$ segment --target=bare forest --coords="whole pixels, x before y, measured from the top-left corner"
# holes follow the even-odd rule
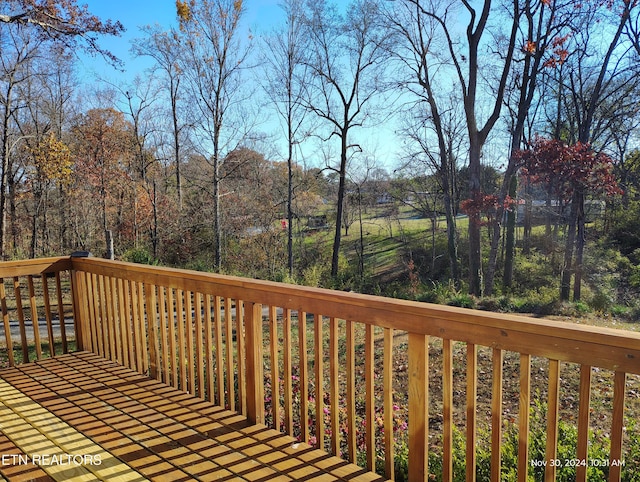
[[[106,39],[123,33],[118,18],[100,20],[74,0],[10,0],[0,3],[0,255],[2,259],[51,256],[85,250],[99,256],[434,301],[452,300],[462,305],[492,298],[503,309],[541,310],[558,301],[585,302],[594,309],[640,316],[640,129],[640,4],[634,0],[517,0],[509,1],[425,0],[281,1],[281,24],[254,33],[244,20],[252,0],[176,0],[174,28],[161,29],[151,16],[131,47],[134,54],[151,65],[145,74],[118,84],[96,81],[88,85],[79,68],[78,55],[96,55],[117,70],[127,67],[103,46]],[[506,295],[527,298],[528,306],[507,306]]]

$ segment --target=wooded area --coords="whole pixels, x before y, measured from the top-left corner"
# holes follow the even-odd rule
[[[640,100],[640,5],[634,0],[515,0],[511,2],[424,0],[356,0],[345,6],[325,1],[284,0],[284,23],[271,32],[254,36],[243,21],[251,3],[238,0],[177,0],[176,28],[144,27],[132,48],[136,55],[153,60],[153,69],[130,83],[81,85],[77,51],[93,52],[118,67],[120,61],[99,45],[100,35],[119,35],[122,24],[97,18],[73,0],[9,0],[0,6],[0,137],[0,254],[3,259],[64,254],[80,249],[125,259],[276,279],[371,291],[387,283],[366,267],[367,255],[384,236],[371,236],[365,223],[373,218],[393,219],[402,243],[396,252],[406,295],[416,297],[425,286],[449,284],[454,291],[487,297],[517,289],[519,269],[544,263],[562,300],[581,300],[589,242],[606,256],[611,267],[591,284],[590,297],[604,296],[613,304],[632,304],[640,285],[640,155],[638,140]],[[382,159],[379,148],[361,142],[364,131],[388,124],[396,125],[395,136],[379,142],[402,145],[402,156]],[[423,238],[408,237],[400,218],[406,213],[425,218]],[[270,133],[267,123],[281,127],[277,134]],[[586,213],[601,201],[597,216]],[[395,239],[391,221],[387,238]]]

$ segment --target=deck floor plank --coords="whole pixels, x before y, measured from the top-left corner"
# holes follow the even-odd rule
[[[336,480],[359,481],[379,481],[383,478],[261,425],[251,425],[240,415],[183,392],[90,353],[81,352],[1,371],[0,378],[34,406],[37,414],[50,416],[71,437],[82,434],[77,443],[102,450],[122,467],[130,469],[129,476],[154,480],[228,480],[266,482],[298,480],[331,481]],[[3,409],[19,411],[20,407],[6,406],[0,396],[0,417]],[[64,450],[80,450],[83,446],[66,443]],[[17,443],[16,449],[25,450]]]

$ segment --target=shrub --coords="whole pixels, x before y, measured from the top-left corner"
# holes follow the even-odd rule
[[[560,307],[559,298],[559,291],[557,287],[553,286],[544,286],[532,291],[524,298],[516,300],[513,304],[515,311],[522,313],[533,313],[537,315],[542,316],[558,312]]]
[[[463,293],[459,293],[448,300],[447,303],[449,306],[453,306],[472,309],[476,307],[477,302],[475,297],[469,294]]]
[[[544,403],[537,403],[531,410],[529,441],[529,464],[527,478],[531,482],[544,480],[544,466],[546,442],[546,407]],[[561,420],[558,427],[558,443],[557,458],[563,463],[563,467],[557,469],[556,482],[572,482],[576,480],[576,467],[571,464],[564,465],[565,461],[576,461],[577,445],[577,426]],[[589,439],[588,459],[596,463],[589,463],[587,470],[587,479],[591,482],[605,482],[608,478],[609,469],[604,462],[609,460],[609,440],[605,433],[590,431]],[[505,422],[501,455],[501,482],[517,482],[519,431],[517,423]],[[476,480],[490,480],[491,468],[491,454],[489,449],[491,437],[490,430],[479,428],[477,436],[478,442],[476,448]],[[640,437],[630,438],[622,470],[622,482],[640,481]],[[454,426],[453,437],[453,481],[458,482],[465,482],[465,465],[466,451],[464,434]],[[442,453],[438,451],[429,451],[429,480],[442,480]],[[399,447],[396,456],[396,480],[401,481],[407,480],[407,453]],[[626,424],[629,431],[635,431],[636,421],[628,419]]]
[[[150,252],[144,248],[131,248],[123,253],[122,258],[123,261],[142,264],[153,265],[157,264]]]

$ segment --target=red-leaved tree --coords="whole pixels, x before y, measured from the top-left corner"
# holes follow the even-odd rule
[[[533,182],[551,186],[557,198],[570,205],[570,213],[567,221],[568,226],[560,290],[560,299],[564,301],[569,299],[572,274],[575,276],[574,281],[573,299],[576,301],[580,299],[583,257],[585,242],[585,198],[587,194],[592,197],[609,196],[621,193],[613,174],[613,160],[605,154],[596,152],[587,144],[579,143],[569,146],[558,140],[535,138],[529,149],[518,151],[517,156],[523,165],[523,173]]]

